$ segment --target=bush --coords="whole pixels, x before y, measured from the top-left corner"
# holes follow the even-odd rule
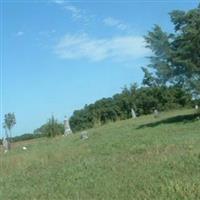
[[[35,134],[38,134],[42,136],[53,137],[57,135],[61,135],[64,134],[64,126],[63,124],[58,122],[54,117],[53,115],[48,121],[47,123],[43,125],[39,128],[35,130],[34,131]]]

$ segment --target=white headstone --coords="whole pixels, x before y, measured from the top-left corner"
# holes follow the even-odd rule
[[[136,114],[133,108],[131,110],[132,118],[136,118]]]
[[[3,138],[3,143],[4,153],[6,153],[9,149],[9,143],[7,139],[5,138]]]
[[[154,111],[154,116],[156,119],[159,115],[158,110],[156,108]]]
[[[88,139],[88,136],[87,131],[82,131],[80,135],[80,139],[84,139],[82,140],[87,139]]]
[[[195,105],[195,110],[198,110],[199,109],[198,105]]]
[[[65,115],[64,124],[64,135],[66,136],[72,133],[69,123],[69,122],[66,116]]]

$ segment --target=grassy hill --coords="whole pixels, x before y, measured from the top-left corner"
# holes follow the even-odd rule
[[[87,200],[94,200],[99,199],[109,200],[113,199],[117,200],[142,199],[200,199],[200,120],[196,120],[196,116],[192,114],[194,110],[182,110],[165,113],[162,113],[160,117],[156,119],[151,115],[109,124],[98,128],[88,130],[89,139],[85,140],[80,140],[80,134],[71,135],[67,137],[57,137],[53,139],[44,138],[15,144],[15,146],[12,151],[6,154],[0,153],[0,199],[5,200],[43,200],[47,199],[58,200],[66,199]],[[28,151],[21,150],[23,145],[27,145]]]

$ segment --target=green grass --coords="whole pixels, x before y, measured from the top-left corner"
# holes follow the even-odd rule
[[[132,120],[133,119],[108,124],[98,128],[88,130],[89,140],[80,140],[80,134],[71,135],[67,137],[59,137],[52,139],[43,138],[28,142],[20,143],[10,152],[6,154],[0,153],[0,199],[5,200],[43,200],[47,199],[58,200],[66,199],[87,200],[104,200],[155,199],[177,199],[184,200],[200,199],[200,120],[196,120],[196,116],[192,115],[193,110],[182,110],[165,113],[162,113],[160,117],[156,119],[152,116],[145,116]],[[21,148],[25,143],[28,149],[24,152]]]

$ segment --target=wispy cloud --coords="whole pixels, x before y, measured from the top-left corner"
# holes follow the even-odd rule
[[[85,13],[86,12],[81,9],[75,6],[70,5],[66,5],[65,7],[64,5],[65,10],[66,10],[70,12],[73,19],[77,20],[81,19],[85,19],[83,20],[87,19]]]
[[[124,22],[121,22],[123,21],[110,17],[108,17],[104,19],[103,22],[106,26],[114,27],[120,30],[124,30],[122,31],[126,30],[129,30],[130,28],[130,26]]]
[[[95,38],[91,37],[87,34],[68,34],[61,38],[58,43],[55,47],[55,52],[60,58],[67,59],[86,59],[90,61],[100,61],[108,59],[116,61],[124,61],[137,59],[148,55],[149,50],[145,48],[144,37],[132,35],[131,26],[121,20],[111,17],[99,18],[95,15],[88,14],[85,10],[66,1],[62,0],[51,0],[55,3],[59,4],[65,11],[69,13],[74,21],[80,22],[84,25],[94,25],[94,21],[96,26],[107,26],[115,28],[119,31],[126,31],[129,35],[122,36],[118,36],[107,38]]]
[[[23,36],[24,34],[24,32],[22,31],[18,31],[16,34],[16,36]]]
[[[58,4],[62,4],[66,2],[65,0],[52,0],[52,2]]]
[[[67,34],[58,43],[55,48],[55,53],[60,57],[64,59],[86,59],[90,61],[95,61],[95,62],[104,60],[109,59],[116,61],[124,61],[137,59],[149,55],[149,50],[145,48],[145,45],[143,37],[137,36],[122,36],[110,38],[102,38],[98,39],[94,38],[91,38],[86,34],[77,35]]]
[[[73,5],[67,1],[65,0],[52,0],[52,2],[58,4],[69,13],[74,21],[78,21],[82,23],[84,25],[88,25],[90,21],[91,22],[99,23],[98,17],[95,15],[90,14],[85,10],[77,6]],[[101,21],[100,25],[103,24],[106,26],[117,28],[117,29],[122,31],[126,31],[130,32],[131,30],[131,29],[130,25],[126,23],[121,20],[111,17],[106,17]]]
[[[88,14],[85,10],[73,5],[67,1],[63,0],[52,0],[52,2],[57,4],[61,6],[65,11],[69,13],[74,21],[80,21],[84,23],[85,24],[87,24],[89,21],[93,16]]]

